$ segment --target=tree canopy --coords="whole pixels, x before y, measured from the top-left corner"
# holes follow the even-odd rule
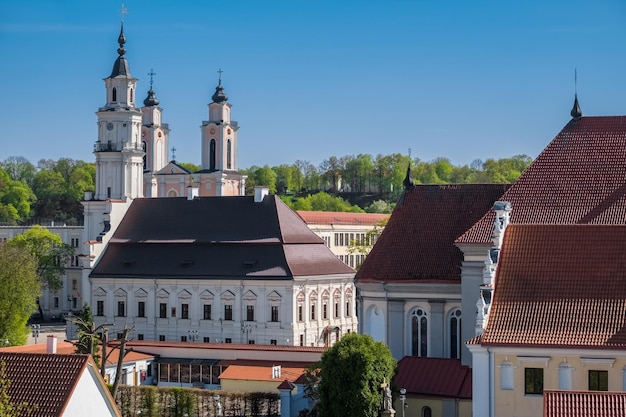
[[[313,371],[314,375],[318,377],[317,390],[319,397],[318,409],[319,415],[326,416],[361,417],[377,417],[382,404],[381,386],[383,382],[390,383],[395,374],[397,365],[388,348],[384,343],[374,341],[371,336],[352,333],[346,335],[321,356],[317,372]]]
[[[0,246],[0,342],[4,345],[7,340],[9,345],[22,345],[26,344],[28,332],[26,325],[29,318],[37,310],[36,299],[40,296],[41,288],[37,273],[37,261],[26,249],[19,247],[14,247],[2,242]]]
[[[36,271],[42,285],[49,287],[51,289],[57,289],[62,288],[62,277],[64,273],[66,265],[75,251],[70,245],[63,243],[61,237],[51,232],[47,229],[41,226],[34,226],[22,234],[17,235],[6,243],[7,246],[25,249],[29,253],[34,257],[37,265]]]

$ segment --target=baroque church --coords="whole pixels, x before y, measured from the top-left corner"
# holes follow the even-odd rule
[[[331,345],[343,335],[357,330],[354,270],[339,260],[303,220],[277,197],[269,194],[267,188],[257,187],[254,196],[244,196],[246,176],[237,171],[237,122],[231,120],[231,106],[220,80],[209,105],[209,118],[201,124],[201,170],[192,173],[168,158],[169,126],[163,122],[159,101],[151,85],[142,108],[136,106],[136,78],[132,78],[124,46],[126,42],[122,24],[116,58],[110,77],[105,78],[106,104],[98,110],[98,140],[93,148],[96,159],[96,191],[85,196],[83,241],[88,250],[83,258],[82,291],[88,294],[95,326],[116,323],[108,328],[112,335],[126,327],[133,328],[137,339],[146,340],[318,346]]]

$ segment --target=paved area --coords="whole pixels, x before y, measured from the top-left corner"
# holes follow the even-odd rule
[[[40,329],[39,335],[36,339],[36,343],[31,331],[28,337],[27,345],[38,344],[46,343],[46,339],[48,335],[56,335],[59,341],[62,341],[66,339],[66,327],[64,323],[39,323]]]

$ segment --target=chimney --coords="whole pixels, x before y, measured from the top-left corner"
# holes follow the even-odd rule
[[[46,353],[49,354],[56,354],[57,352],[57,336],[53,335],[49,335],[47,336],[47,340]]]
[[[255,193],[254,198],[254,202],[258,203],[263,201],[264,197],[268,195],[269,193],[269,187],[267,186],[255,186],[254,189]]]
[[[198,197],[199,193],[199,188],[191,186],[188,186],[187,189],[187,198],[189,201],[194,200],[194,198]]]

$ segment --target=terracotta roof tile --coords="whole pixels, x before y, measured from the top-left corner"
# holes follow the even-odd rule
[[[524,172],[515,183],[499,200],[511,202],[513,209],[510,222],[520,224],[623,224],[626,217],[626,116],[610,116],[608,117],[583,117],[577,121],[572,119]],[[489,212],[471,228],[458,239],[458,243],[491,243],[490,237],[493,224],[493,213]]]
[[[300,218],[275,196],[269,195],[262,202],[256,203],[253,197],[203,197],[192,200],[185,198],[151,198],[134,200],[90,276],[95,277],[117,277],[121,278],[165,276],[182,279],[189,278],[251,279],[258,277],[265,279],[290,279],[295,276],[337,274],[353,274],[354,270],[339,260],[326,246],[323,240],[313,233]]]
[[[418,185],[404,194],[403,202],[396,206],[384,230],[357,273],[356,278],[358,282],[379,281],[440,280],[461,280],[460,268],[463,257],[462,253],[454,244],[455,239],[483,216],[506,190],[510,186],[501,184],[463,184],[461,185]]]
[[[249,344],[225,343],[211,343],[195,342],[193,343],[185,342],[165,341],[133,340],[126,343],[126,347],[132,347],[139,351],[142,346],[159,347],[185,348],[194,349],[200,348],[204,349],[227,350],[243,350],[266,351],[304,352],[321,353],[325,352],[329,348],[325,347],[303,346],[277,345]],[[120,342],[110,342],[109,345],[118,345]]]
[[[29,416],[36,417],[49,417],[61,415],[68,402],[78,380],[91,360],[88,355],[43,354],[6,352],[2,351],[0,355],[0,361],[6,364],[6,377],[12,382],[7,391],[12,402],[17,404],[25,402],[38,408]]]
[[[543,398],[544,400],[544,417],[622,417],[626,415],[626,392],[578,391],[570,391],[544,390]]]
[[[281,367],[280,377],[275,378],[273,377],[272,366],[255,366],[229,365],[220,375],[220,379],[258,381],[275,381],[279,383],[284,380],[295,381],[305,372],[305,368],[293,368]]]
[[[305,223],[309,224],[341,225],[364,225],[373,226],[389,217],[391,214],[365,213],[339,212],[302,211],[295,211],[302,218]]]
[[[454,359],[417,357],[411,356],[407,356],[398,361],[398,372],[393,383],[399,388],[406,388],[408,394],[430,396],[467,399],[471,399],[472,395],[471,385],[472,383],[472,372],[470,367],[461,364],[460,360]]]
[[[482,338],[483,345],[625,348],[626,344],[626,236],[626,225],[521,225],[511,224],[506,229],[496,274],[493,301],[487,327]]]

